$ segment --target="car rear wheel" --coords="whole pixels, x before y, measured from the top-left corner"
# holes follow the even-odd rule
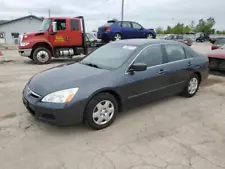
[[[120,33],[116,33],[113,37],[113,41],[121,40],[122,38],[121,34]]]
[[[111,125],[115,119],[117,115],[118,111],[118,105],[117,101],[113,95],[106,93],[102,93],[95,96],[88,104],[85,113],[84,119],[88,125],[92,128],[96,130],[99,130],[107,127]]]
[[[33,54],[33,59],[36,64],[46,64],[50,62],[51,58],[51,53],[47,48],[43,47],[40,47],[36,49],[35,50]]]
[[[183,96],[189,98],[194,96],[197,92],[199,87],[200,81],[200,77],[196,74],[192,74],[187,83],[182,93]]]

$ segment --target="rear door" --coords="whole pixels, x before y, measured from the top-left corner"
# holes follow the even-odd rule
[[[70,46],[78,46],[82,45],[83,42],[82,37],[81,21],[78,19],[70,19],[70,30],[71,30],[68,36],[69,40]]]
[[[186,57],[185,51],[183,46],[179,44],[163,44],[164,48],[167,55],[167,69],[169,77],[169,84],[171,93],[177,92],[178,90],[182,90],[186,83],[186,82],[190,75],[191,71],[189,58]]]
[[[145,37],[145,33],[143,27],[139,24],[135,22],[131,22],[133,30],[133,34],[134,38],[144,38]]]
[[[134,38],[133,29],[131,23],[127,21],[123,21],[121,25],[122,27],[121,31],[123,39],[124,38],[125,39],[129,39]]]

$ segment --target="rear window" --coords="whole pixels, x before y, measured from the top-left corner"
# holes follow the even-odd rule
[[[107,27],[112,25],[113,24],[115,23],[113,22],[109,22],[111,23],[107,23],[103,25],[103,26]]]

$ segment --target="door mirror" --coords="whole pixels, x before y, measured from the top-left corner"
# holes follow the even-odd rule
[[[134,64],[130,66],[129,71],[129,72],[140,71],[145,71],[147,69],[147,65],[143,63],[134,63]]]
[[[52,26],[53,33],[56,33],[57,31],[57,24],[58,23],[54,22],[53,21]]]

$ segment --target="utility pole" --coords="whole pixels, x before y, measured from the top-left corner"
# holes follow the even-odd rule
[[[124,0],[122,0],[122,4],[121,15],[121,21],[123,21],[124,17]]]
[[[50,19],[51,12],[50,9],[48,9],[48,14]]]

